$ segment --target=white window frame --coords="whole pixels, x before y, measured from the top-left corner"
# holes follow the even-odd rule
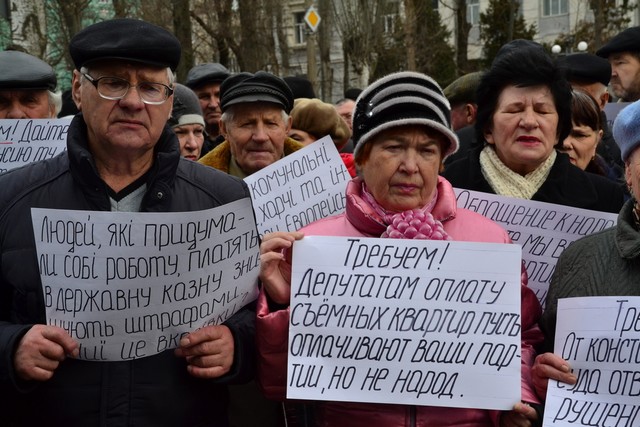
[[[479,21],[480,13],[480,0],[467,0],[467,22],[472,25],[478,25],[480,20]]]
[[[542,16],[546,17],[553,16],[563,15],[568,14],[569,0],[542,0]]]
[[[303,11],[294,13],[294,43],[298,45],[306,43],[306,38],[307,26],[308,26],[304,18],[306,13]]]

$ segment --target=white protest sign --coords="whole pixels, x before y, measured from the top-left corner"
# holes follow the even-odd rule
[[[291,290],[287,398],[497,409],[510,409],[521,398],[520,313],[521,252],[518,245],[420,240],[308,236],[294,243]]]
[[[558,300],[555,352],[569,362],[577,379],[575,386],[549,379],[545,408],[544,426],[640,426],[640,297],[583,297],[562,299]]]
[[[63,119],[0,119],[0,173],[33,162],[50,158],[66,150],[66,137],[71,118]]]
[[[496,222],[507,230],[513,242],[522,247],[522,255],[528,275],[528,285],[536,294],[542,306],[544,307],[550,281],[558,258],[564,249],[572,242],[587,235],[614,226],[617,221],[617,214],[582,209],[542,202],[509,197],[455,188],[458,207],[474,211]]]
[[[210,210],[174,213],[134,213],[31,209],[48,324],[62,327],[80,343],[80,359],[109,361],[133,359],[152,355],[177,346],[182,335],[205,326],[222,323],[245,305],[257,297],[257,278],[259,270],[259,240],[248,197]]]
[[[330,137],[327,136],[289,155],[244,179],[248,185],[253,203],[258,230],[261,235],[276,231],[295,231],[316,220],[341,213],[345,208],[345,187],[351,177],[334,144]]]

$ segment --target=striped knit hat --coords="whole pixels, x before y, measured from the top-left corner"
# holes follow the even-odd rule
[[[358,153],[366,143],[383,130],[402,125],[425,125],[443,134],[450,142],[449,146],[443,148],[443,160],[458,150],[459,144],[458,138],[451,128],[450,115],[450,105],[438,84],[430,77],[420,73],[407,71],[391,74],[376,81],[363,90],[356,102],[353,118],[353,128],[354,156],[358,158]]]

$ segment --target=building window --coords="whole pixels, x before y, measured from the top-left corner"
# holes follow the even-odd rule
[[[552,16],[566,14],[568,13],[568,0],[543,0],[543,16]]]
[[[383,32],[388,35],[395,33],[395,24],[400,12],[400,6],[399,2],[389,2],[387,6],[387,13],[383,15],[383,23],[384,27]]]
[[[476,25],[479,24],[480,9],[479,0],[467,0],[467,22],[472,25]]]
[[[295,40],[295,44],[304,44],[306,41],[306,36],[307,24],[304,19],[305,15],[305,12],[294,13],[294,26]]]
[[[386,34],[393,34],[395,30],[395,23],[396,15],[392,14],[387,14],[389,15],[384,15],[384,28],[383,32]]]

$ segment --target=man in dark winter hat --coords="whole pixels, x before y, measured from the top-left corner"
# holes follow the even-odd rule
[[[289,115],[294,103],[294,98],[291,89],[283,79],[265,71],[259,71],[255,73],[240,73],[226,79],[221,85],[220,104],[223,113],[220,122],[220,130],[225,139],[223,143],[201,158],[200,162],[241,178],[245,177],[277,161],[283,157],[303,147],[301,144],[287,136],[291,128],[291,119]]]
[[[219,122],[222,112],[220,108],[220,86],[223,81],[231,75],[230,71],[223,65],[219,63],[204,63],[195,66],[189,70],[185,85],[194,91],[198,97],[206,124],[206,130],[207,134],[204,145],[202,155],[207,153],[216,146],[222,142],[223,138],[218,138],[220,134],[219,129]]]
[[[163,28],[136,19],[113,19],[88,26],[72,37],[69,50],[75,65],[72,81],[72,95],[81,113],[75,115],[66,133],[67,149],[63,154],[0,174],[0,292],[0,389],[3,425],[80,427],[106,425],[227,427],[228,384],[246,381],[252,376],[255,355],[254,312],[244,307],[221,323],[171,337],[171,342],[153,344],[150,338],[138,342],[136,358],[125,354],[119,359],[106,361],[91,354],[76,340],[84,336],[107,337],[113,326],[90,317],[55,325],[47,319],[46,310],[57,299],[59,312],[72,307],[87,312],[112,311],[115,318],[124,305],[134,308],[150,304],[152,288],[133,287],[127,295],[119,295],[88,277],[86,292],[68,288],[64,296],[43,291],[31,213],[32,207],[89,212],[83,218],[94,218],[91,211],[138,212],[142,222],[150,215],[144,213],[203,211],[248,197],[248,188],[241,180],[181,158],[178,139],[166,122],[172,113],[174,75],[182,51],[176,37]],[[151,334],[151,330],[182,324],[184,315],[177,310],[165,312],[171,319],[149,319],[132,328]],[[155,293],[179,280],[160,268]],[[80,238],[77,227],[64,234],[69,241]],[[222,281],[214,286],[225,288],[231,284]],[[201,285],[195,292],[212,292]],[[179,298],[168,293],[168,300]]]
[[[57,81],[55,73],[51,66],[38,58],[23,52],[9,50],[0,52],[0,119],[45,118],[55,118],[61,106],[61,94],[55,92]]]
[[[596,52],[597,55],[607,59],[611,65],[611,74],[610,87],[614,94],[620,101],[627,102],[632,102],[640,99],[640,26],[625,29],[615,36],[599,49]]]
[[[603,136],[597,148],[597,152],[606,162],[610,169],[611,175],[617,178],[622,178],[624,167],[620,157],[620,152],[609,127],[604,109],[609,101],[609,93],[607,89],[611,76],[611,66],[607,60],[599,56],[588,53],[576,53],[560,57],[559,61],[567,68],[567,78],[573,88],[580,89],[590,94],[598,104],[602,118]]]

